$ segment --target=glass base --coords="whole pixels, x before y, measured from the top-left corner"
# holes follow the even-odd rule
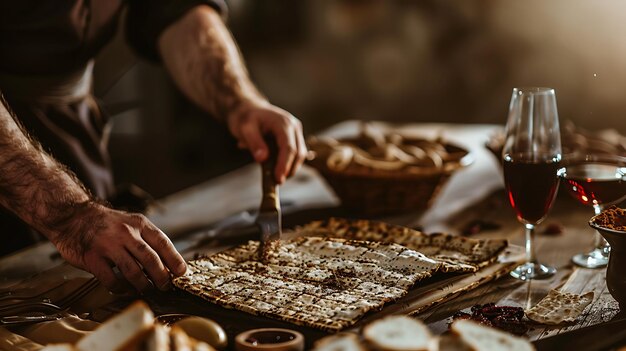
[[[544,265],[539,263],[527,262],[515,268],[510,274],[513,277],[524,281],[534,279],[543,279],[548,278],[552,276],[556,273],[556,268]]]
[[[578,254],[572,257],[572,260],[576,265],[587,268],[601,268],[607,266],[609,258],[609,250],[605,250],[597,248],[588,253]]]

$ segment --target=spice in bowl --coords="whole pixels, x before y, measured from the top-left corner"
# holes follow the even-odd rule
[[[606,281],[608,290],[613,297],[619,304],[621,310],[626,310],[626,281],[624,277],[623,271],[626,266],[626,210],[615,206],[611,206],[589,220],[589,225],[598,231],[610,245],[611,249],[606,274]]]
[[[601,227],[613,230],[620,231],[626,231],[626,210],[613,205],[602,212],[598,215],[593,218],[593,223]]]

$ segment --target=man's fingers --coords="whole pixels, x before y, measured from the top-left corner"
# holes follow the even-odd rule
[[[114,291],[118,290],[119,283],[114,273],[107,260],[100,256],[95,256],[91,261],[89,265],[90,271],[98,280],[98,281],[110,291]]]
[[[281,124],[273,130],[276,138],[279,150],[275,172],[277,182],[281,184],[284,183],[289,171],[291,170],[296,154],[297,146],[294,134],[290,129],[290,127]]]
[[[264,138],[265,134],[271,132],[276,139],[278,148],[277,163],[274,171],[276,180],[280,184],[284,183],[287,177],[293,175],[299,168],[305,160],[307,150],[302,133],[302,127],[301,122],[287,112],[277,107],[269,105],[263,105],[249,110],[247,115],[233,120],[231,124],[231,129],[239,141],[239,146],[246,145],[251,152],[257,162],[262,162],[267,158],[269,150]]]
[[[294,132],[297,145],[297,150],[293,164],[289,173],[289,177],[293,176],[296,172],[303,164],[306,158],[307,153],[307,149],[302,130],[302,126],[300,122],[296,122],[296,127]]]
[[[268,147],[263,138],[261,130],[257,124],[253,122],[248,122],[241,126],[241,136],[248,148],[251,152],[256,162],[262,162],[266,160],[268,155]]]
[[[141,233],[142,237],[159,256],[166,266],[174,275],[179,276],[183,275],[187,269],[186,263],[180,254],[179,254],[170,240],[162,231],[152,225],[144,227]]]
[[[168,270],[166,269],[159,256],[142,238],[134,238],[134,240],[126,244],[126,248],[143,267],[156,287],[162,290],[170,290],[171,288],[170,275]]]
[[[150,288],[152,284],[150,282],[137,262],[126,249],[122,249],[115,252],[115,256],[112,259],[114,263],[127,281],[138,291],[142,292]]]

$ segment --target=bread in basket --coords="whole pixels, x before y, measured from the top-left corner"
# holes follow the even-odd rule
[[[367,215],[380,215],[422,210],[426,209],[452,174],[472,162],[467,150],[442,140],[430,140],[414,137],[407,137],[395,132],[386,133],[364,123],[358,136],[339,139],[320,137],[309,138],[308,143],[315,156],[309,163],[320,172],[339,197],[344,208],[356,214]]]

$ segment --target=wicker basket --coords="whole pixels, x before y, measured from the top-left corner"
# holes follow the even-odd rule
[[[440,190],[454,172],[470,163],[472,158],[467,157],[467,150],[454,145],[446,144],[445,147],[451,151],[458,152],[464,152],[466,156],[458,162],[448,163],[440,169],[430,168],[419,174],[398,171],[392,172],[384,172],[371,170],[345,171],[338,172],[328,169],[322,162],[312,162],[311,165],[317,169],[333,189],[341,201],[342,207],[351,213],[356,214],[370,216],[426,210],[436,197]]]

